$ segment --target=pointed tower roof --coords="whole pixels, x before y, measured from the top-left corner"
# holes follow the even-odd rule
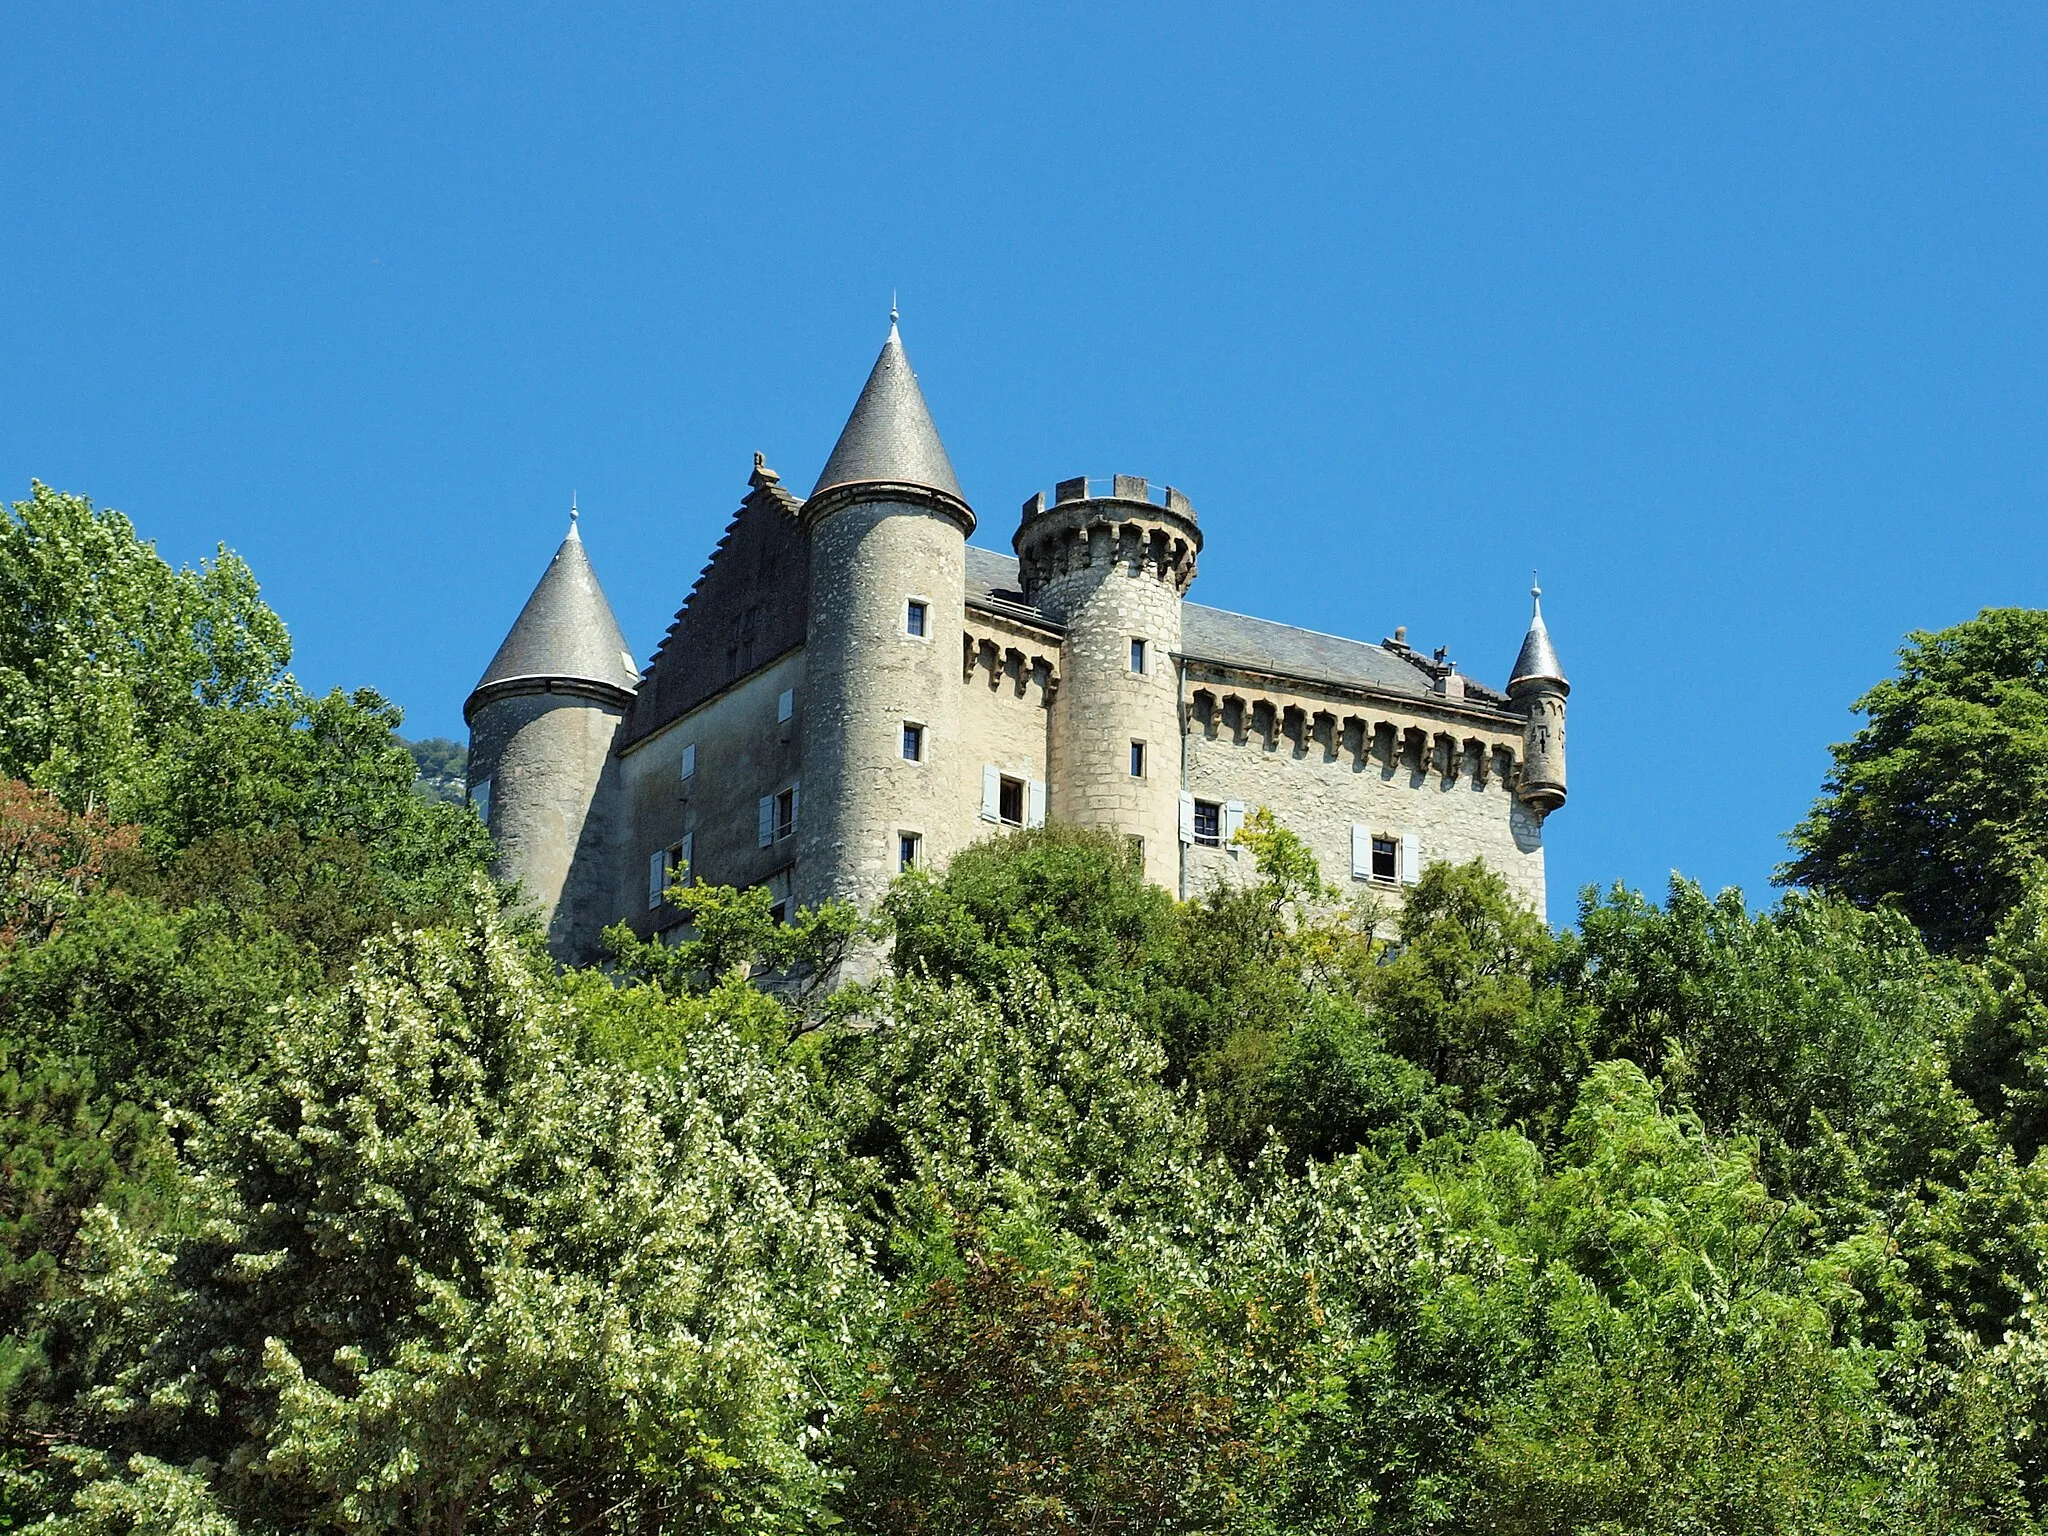
[[[540,684],[558,684],[623,704],[630,700],[640,678],[618,624],[585,551],[578,527],[578,515],[573,506],[567,534],[465,706],[466,715],[489,695],[538,690]]]
[[[965,507],[965,499],[900,340],[896,313],[892,307],[889,333],[878,359],[811,495],[838,487],[861,484],[913,485],[936,491]]]
[[[1569,685],[1550,639],[1540,606],[1541,586],[1532,584],[1533,616],[1510,677],[1508,687],[1511,692],[1521,683],[1542,681],[1556,684],[1569,691]]]

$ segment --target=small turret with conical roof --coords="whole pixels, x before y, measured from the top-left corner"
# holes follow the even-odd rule
[[[956,809],[979,800],[967,781],[981,772],[960,741],[960,618],[965,602],[965,540],[976,524],[905,351],[893,307],[886,341],[799,518],[810,542],[805,677],[800,692],[804,778],[796,840],[796,889],[807,904],[829,897],[868,904],[880,898],[898,870],[903,836],[915,834],[929,858],[943,859],[980,830]],[[919,754],[907,759],[903,747],[908,726],[918,727]]]
[[[1509,679],[1508,696],[1524,713],[1524,761],[1518,792],[1523,800],[1545,816],[1563,804],[1567,794],[1565,742],[1566,698],[1571,690],[1550,638],[1541,608],[1541,585],[1532,583],[1533,616]]]
[[[615,815],[611,747],[640,676],[583,545],[573,501],[569,531],[463,708],[470,730],[469,777],[471,798],[498,842],[497,877],[516,882],[544,919],[552,951],[571,962],[593,958],[600,927],[611,826]]]

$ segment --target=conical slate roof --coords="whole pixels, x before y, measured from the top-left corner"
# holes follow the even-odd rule
[[[518,680],[576,681],[601,685],[631,693],[640,679],[613,613],[586,554],[573,512],[569,532],[477,685],[477,691]]]
[[[1540,608],[1541,586],[1532,586],[1533,614],[1531,624],[1521,647],[1508,683],[1510,691],[1522,682],[1547,681],[1569,687],[1549,636]]]
[[[942,492],[964,504],[965,499],[900,340],[893,312],[888,337],[862,392],[814,488],[813,496],[833,487],[877,482],[923,486]]]

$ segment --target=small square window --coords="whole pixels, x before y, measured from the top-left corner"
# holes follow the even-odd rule
[[[899,836],[899,872],[908,871],[919,866],[921,859],[921,835],[911,832],[901,832]]]
[[[792,718],[794,710],[794,688],[782,690],[778,697],[777,706],[777,722],[786,722]]]
[[[924,759],[924,726],[906,721],[902,728],[902,756],[907,761],[921,763]]]
[[[697,751],[695,742],[684,746],[681,756],[679,778],[686,779],[692,777],[696,771]]]
[[[1141,778],[1145,777],[1146,759],[1146,744],[1138,740],[1130,743],[1130,777]]]
[[[913,599],[908,601],[906,611],[906,632],[913,637],[922,637],[927,634],[928,620],[928,604],[921,600]]]
[[[771,921],[779,926],[787,924],[788,903],[784,901],[777,901],[770,908]]]
[[[1003,776],[999,785],[998,808],[999,820],[1006,825],[1021,826],[1025,819],[1026,787],[1023,780]]]
[[[1222,808],[1219,803],[1196,800],[1194,807],[1194,841],[1201,846],[1221,847]]]
[[[1144,674],[1147,670],[1147,662],[1148,642],[1141,638],[1133,638],[1130,643],[1130,671],[1136,674]]]
[[[1391,882],[1397,878],[1397,862],[1396,843],[1391,839],[1375,837],[1371,839],[1371,878]]]
[[[779,841],[793,835],[796,815],[796,793],[793,788],[782,791],[774,799],[774,840]]]

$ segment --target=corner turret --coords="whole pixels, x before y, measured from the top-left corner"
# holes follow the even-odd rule
[[[571,964],[594,958],[603,916],[605,869],[613,812],[611,749],[616,730],[638,687],[639,674],[583,546],[573,505],[568,533],[463,708],[470,732],[469,795],[498,843],[497,878],[516,881],[543,919],[552,953]]]
[[[981,770],[961,738],[960,616],[964,610],[966,539],[976,525],[902,344],[893,308],[885,344],[799,518],[809,542],[808,622],[799,706],[804,779],[795,842],[795,894],[807,905],[831,897],[867,906],[880,899],[899,869],[906,838],[940,861],[970,840],[967,821],[959,812]],[[914,729],[917,753],[904,755]]]
[[[1565,740],[1566,698],[1571,689],[1556,655],[1540,608],[1541,585],[1532,585],[1533,616],[1507,685],[1509,698],[1524,713],[1524,762],[1518,794],[1528,804],[1544,817],[1564,803],[1567,793]]]

